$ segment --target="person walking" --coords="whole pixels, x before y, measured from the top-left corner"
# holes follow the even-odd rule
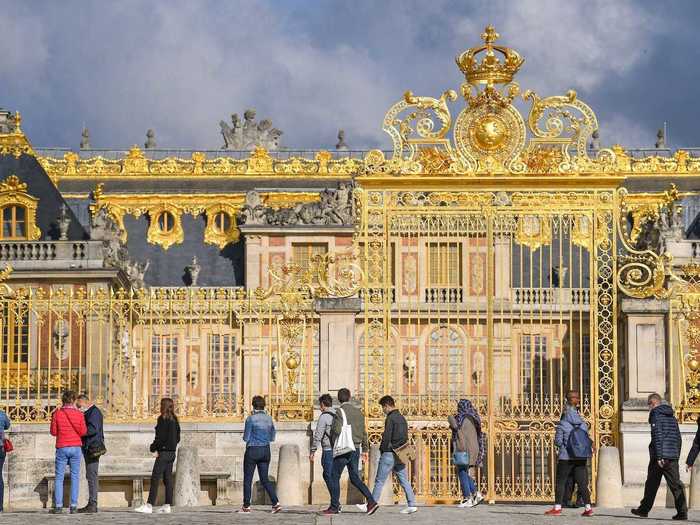
[[[330,506],[322,513],[326,515],[338,514],[341,508],[340,501],[340,478],[345,468],[347,468],[350,482],[359,490],[366,499],[367,507],[367,514],[372,515],[377,511],[378,505],[367,487],[362,480],[359,473],[359,462],[361,457],[367,464],[368,438],[364,416],[360,410],[350,403],[351,395],[350,390],[342,387],[337,394],[340,407],[336,410],[333,424],[331,430],[331,441],[334,447],[333,452],[334,456],[331,485],[331,499]],[[341,432],[349,425],[351,434],[350,450],[341,450],[338,446]]]
[[[645,484],[644,495],[638,507],[631,510],[633,514],[639,517],[647,517],[653,505],[662,477],[665,478],[668,488],[673,495],[677,514],[673,516],[673,520],[687,520],[687,507],[683,484],[680,479],[679,466],[678,462],[682,445],[680,430],[672,406],[662,401],[660,394],[655,393],[648,395],[649,421],[651,428],[651,441],[649,447],[650,460]]]
[[[319,416],[313,436],[312,443],[310,450],[310,461],[314,462],[315,458],[315,454],[320,445],[322,450],[321,457],[321,461],[323,472],[323,478],[328,490],[331,495],[331,483],[333,463],[333,452],[330,439],[331,435],[331,429],[334,419],[335,412],[332,407],[332,397],[328,394],[324,394],[319,397],[319,405],[321,412]]]
[[[567,491],[566,486],[572,472],[577,488],[585,506],[582,516],[589,517],[593,515],[590,494],[588,487],[588,476],[587,463],[592,454],[592,442],[589,436],[589,428],[579,413],[580,393],[571,389],[566,395],[567,403],[556,429],[554,443],[558,450],[558,457],[556,473],[555,502],[553,508],[545,512],[546,515],[553,516],[561,515]]]
[[[88,485],[88,502],[86,506],[78,509],[78,513],[96,513],[98,509],[99,477],[99,463],[100,457],[107,451],[104,444],[103,421],[103,416],[101,412],[90,400],[87,394],[82,393],[77,399],[77,406],[84,416],[88,433],[82,439],[82,451],[86,466],[86,477]]]
[[[485,437],[482,431],[481,420],[477,410],[468,399],[460,399],[457,404],[457,414],[448,417],[448,423],[452,431],[453,459],[462,491],[462,499],[458,506],[462,508],[475,506],[482,502],[484,498],[477,488],[474,480],[470,473],[470,469],[479,467],[482,465],[486,450],[485,443]]]
[[[2,475],[3,468],[6,457],[5,444],[5,431],[9,429],[11,424],[10,419],[4,411],[0,410],[0,514],[4,509],[4,483]]]
[[[697,421],[698,426],[692,445],[686,460],[686,472],[691,470],[697,457],[700,452],[700,417]]]
[[[409,514],[417,512],[415,496],[408,476],[406,466],[397,455],[395,451],[400,449],[408,443],[408,425],[405,418],[396,407],[394,399],[390,395],[385,395],[378,401],[386,417],[380,448],[380,457],[371,497],[376,501],[380,500],[383,487],[391,471],[396,476],[405,494],[407,501],[407,506],[399,512],[402,514]]]
[[[243,507],[237,512],[244,513],[250,513],[253,475],[257,467],[259,479],[271,501],[273,514],[282,511],[274,487],[270,481],[268,475],[269,466],[271,459],[270,443],[275,441],[276,430],[272,418],[265,411],[266,402],[262,396],[254,396],[252,400],[253,413],[247,417],[245,421],[243,439],[247,445],[244,456],[244,465]]]
[[[178,419],[175,413],[175,406],[172,398],[162,398],[160,404],[160,412],[155,429],[155,437],[150,447],[150,451],[157,454],[152,471],[148,499],[146,503],[135,509],[136,512],[145,513],[152,513],[157,498],[158,486],[162,478],[165,488],[165,504],[157,509],[155,513],[170,513],[173,497],[173,479],[172,472],[181,431]]]
[[[75,405],[76,397],[73,391],[67,390],[62,393],[62,407],[52,413],[50,428],[51,435],[56,437],[54,506],[50,513],[59,514],[63,512],[63,486],[66,466],[68,465],[70,469],[71,486],[70,491],[70,513],[76,513],[78,503],[80,468],[82,453],[82,437],[87,433],[87,429],[84,416]]]

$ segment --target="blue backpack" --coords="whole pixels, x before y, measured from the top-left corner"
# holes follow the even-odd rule
[[[583,428],[581,423],[572,426],[573,428],[569,435],[567,446],[567,451],[571,459],[583,459],[592,457],[592,447],[593,443],[586,430]]]

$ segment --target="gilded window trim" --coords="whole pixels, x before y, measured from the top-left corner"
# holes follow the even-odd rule
[[[2,239],[7,241],[16,240],[38,240],[41,236],[41,231],[36,224],[36,215],[39,199],[32,196],[26,193],[27,188],[27,184],[22,182],[16,175],[11,175],[0,183],[0,210],[11,205],[16,205],[24,207],[26,211],[25,219],[26,237]]]
[[[237,242],[240,237],[240,232],[237,226],[236,218],[239,208],[230,205],[222,204],[216,204],[205,209],[206,219],[206,227],[204,233],[204,243],[211,244],[217,246],[222,250],[227,244]],[[229,228],[222,232],[217,230],[215,222],[215,217],[220,211],[228,214],[231,222]]]

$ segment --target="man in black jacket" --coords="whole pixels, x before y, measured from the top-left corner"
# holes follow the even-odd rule
[[[85,507],[78,509],[77,513],[95,513],[98,509],[97,505],[99,488],[99,480],[98,473],[100,456],[93,456],[98,449],[104,449],[103,416],[101,412],[90,400],[87,394],[80,394],[77,399],[77,406],[84,413],[87,429],[87,434],[82,437],[82,449],[86,467],[86,477],[88,484],[88,490],[89,494],[88,503]]]
[[[407,422],[403,415],[396,409],[394,400],[391,396],[385,395],[379,401],[385,415],[385,426],[380,446],[381,453],[372,494],[374,500],[379,502],[384,484],[392,471],[396,476],[405,493],[407,501],[407,507],[401,510],[401,514],[409,514],[417,511],[414,494],[407,473],[406,465],[400,461],[395,451],[408,443],[408,427]]]
[[[698,428],[695,435],[691,449],[686,460],[686,471],[688,471],[692,468],[697,457],[700,452],[700,417],[697,421],[698,425]]]
[[[655,393],[648,396],[649,422],[651,426],[651,442],[649,446],[650,460],[643,498],[638,508],[632,509],[632,513],[640,517],[647,517],[653,505],[663,475],[669,488],[673,495],[677,514],[673,516],[673,520],[687,520],[687,508],[683,484],[680,479],[678,462],[681,449],[681,436],[678,424],[671,406],[662,402],[660,395]]]

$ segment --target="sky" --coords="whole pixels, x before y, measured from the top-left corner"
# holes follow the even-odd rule
[[[560,95],[572,88],[597,114],[603,146],[619,143],[629,147],[653,147],[657,130],[667,121],[669,146],[678,147],[700,146],[700,107],[696,95],[700,72],[700,2],[693,0],[433,0],[199,1],[195,0],[101,1],[0,0],[0,107],[22,111],[24,130],[35,147],[78,147],[83,126],[89,127],[92,148],[120,149],[144,142],[147,128],[154,129],[159,148],[218,149],[223,145],[218,122],[252,107],[284,132],[281,145],[293,149],[333,148],[340,127],[346,131],[346,141],[352,149],[387,148],[391,143],[380,127],[386,110],[409,89],[417,95],[438,97],[445,89],[458,89],[463,77],[453,59],[465,49],[479,44],[481,31],[490,22],[501,35],[500,44],[517,49],[526,60],[516,79],[523,89],[534,89],[540,96]],[[453,103],[455,116],[464,100]]]

